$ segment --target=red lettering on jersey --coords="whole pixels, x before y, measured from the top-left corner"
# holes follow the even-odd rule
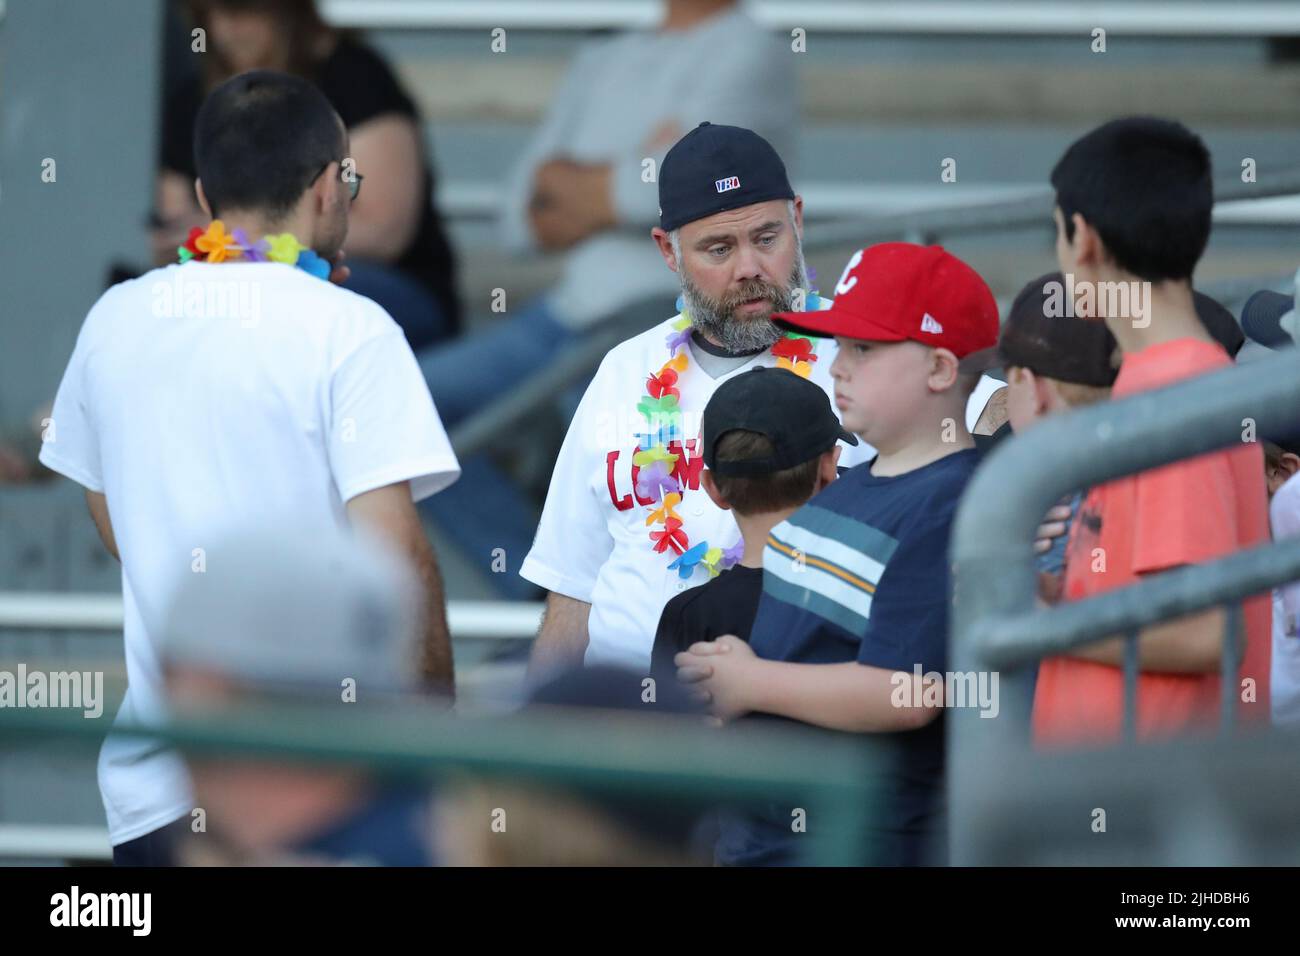
[[[671,441],[667,449],[670,453],[678,455],[672,474],[684,489],[698,490],[700,485],[700,476],[703,466],[703,460],[701,455],[697,454],[697,439],[687,439],[685,450],[680,440]]]
[[[625,495],[620,499],[616,490],[614,473],[615,469],[615,463],[621,454],[617,449],[607,453],[607,484],[611,501],[617,510],[628,510],[633,507],[631,494]]]

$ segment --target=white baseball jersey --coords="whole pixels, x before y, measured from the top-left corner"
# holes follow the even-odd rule
[[[586,664],[611,664],[645,672],[649,666],[653,640],[663,607],[675,594],[708,581],[709,570],[701,564],[685,579],[668,567],[677,554],[671,548],[657,554],[650,533],[663,531],[664,524],[646,524],[660,502],[640,496],[635,486],[637,435],[650,427],[636,405],[647,396],[647,379],[671,358],[666,342],[680,314],[614,347],[603,360],[572,421],[556,463],[536,537],[519,573],[541,587],[591,604]],[[682,456],[675,472],[682,486],[682,502],[676,509],[691,547],[706,540],[711,546],[730,548],[741,538],[731,512],[717,508],[699,483],[703,464],[700,428],[703,410],[719,384],[758,366],[776,366],[777,359],[767,350],[715,380],[691,356],[678,381],[683,439],[667,449]],[[834,398],[829,369],[837,351],[834,339],[818,339],[810,379]],[[871,459],[875,450],[861,441],[855,448],[842,444],[840,465],[845,468]]]

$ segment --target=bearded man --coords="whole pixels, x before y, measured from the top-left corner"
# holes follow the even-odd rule
[[[530,671],[576,662],[621,666],[648,674],[654,635],[664,605],[675,595],[727,570],[740,557],[740,534],[730,513],[715,506],[699,482],[703,463],[699,424],[705,406],[718,385],[753,368],[778,365],[812,380],[833,397],[830,369],[836,342],[789,336],[770,319],[775,312],[823,307],[808,290],[801,245],[802,201],[791,188],[783,162],[768,142],[751,130],[705,122],[678,141],[664,158],[659,177],[660,226],[650,231],[668,268],[680,277],[679,314],[613,348],[603,360],[572,421],[555,466],[538,532],[519,573],[549,592],[543,624],[534,645]],[[868,445],[844,446],[839,461],[846,468],[870,459],[875,453]]]

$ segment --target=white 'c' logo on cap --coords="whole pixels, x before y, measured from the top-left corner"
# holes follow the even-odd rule
[[[850,273],[861,261],[863,254],[863,250],[858,250],[853,255],[846,266],[835,289],[836,295],[840,295],[845,293],[855,286],[858,280],[856,276],[850,277]]]

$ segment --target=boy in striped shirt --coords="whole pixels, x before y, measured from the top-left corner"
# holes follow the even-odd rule
[[[694,684],[719,718],[732,719],[752,712],[849,733],[872,734],[878,762],[873,761],[873,808],[865,855],[873,863],[906,864],[942,862],[944,847],[942,677],[946,670],[949,534],[959,499],[978,459],[965,425],[964,408],[978,376],[959,370],[960,359],[996,343],[998,310],[988,286],[970,267],[938,247],[886,242],[854,253],[838,284],[831,310],[773,316],[799,333],[835,337],[840,348],[831,370],[843,426],[877,449],[876,459],[851,469],[770,532],[763,554],[763,594],[748,645],[730,635],[694,645],[676,658],[679,679]],[[730,865],[799,864],[802,830],[818,825],[794,807],[770,805],[761,812],[726,816],[717,848],[717,862]]]

